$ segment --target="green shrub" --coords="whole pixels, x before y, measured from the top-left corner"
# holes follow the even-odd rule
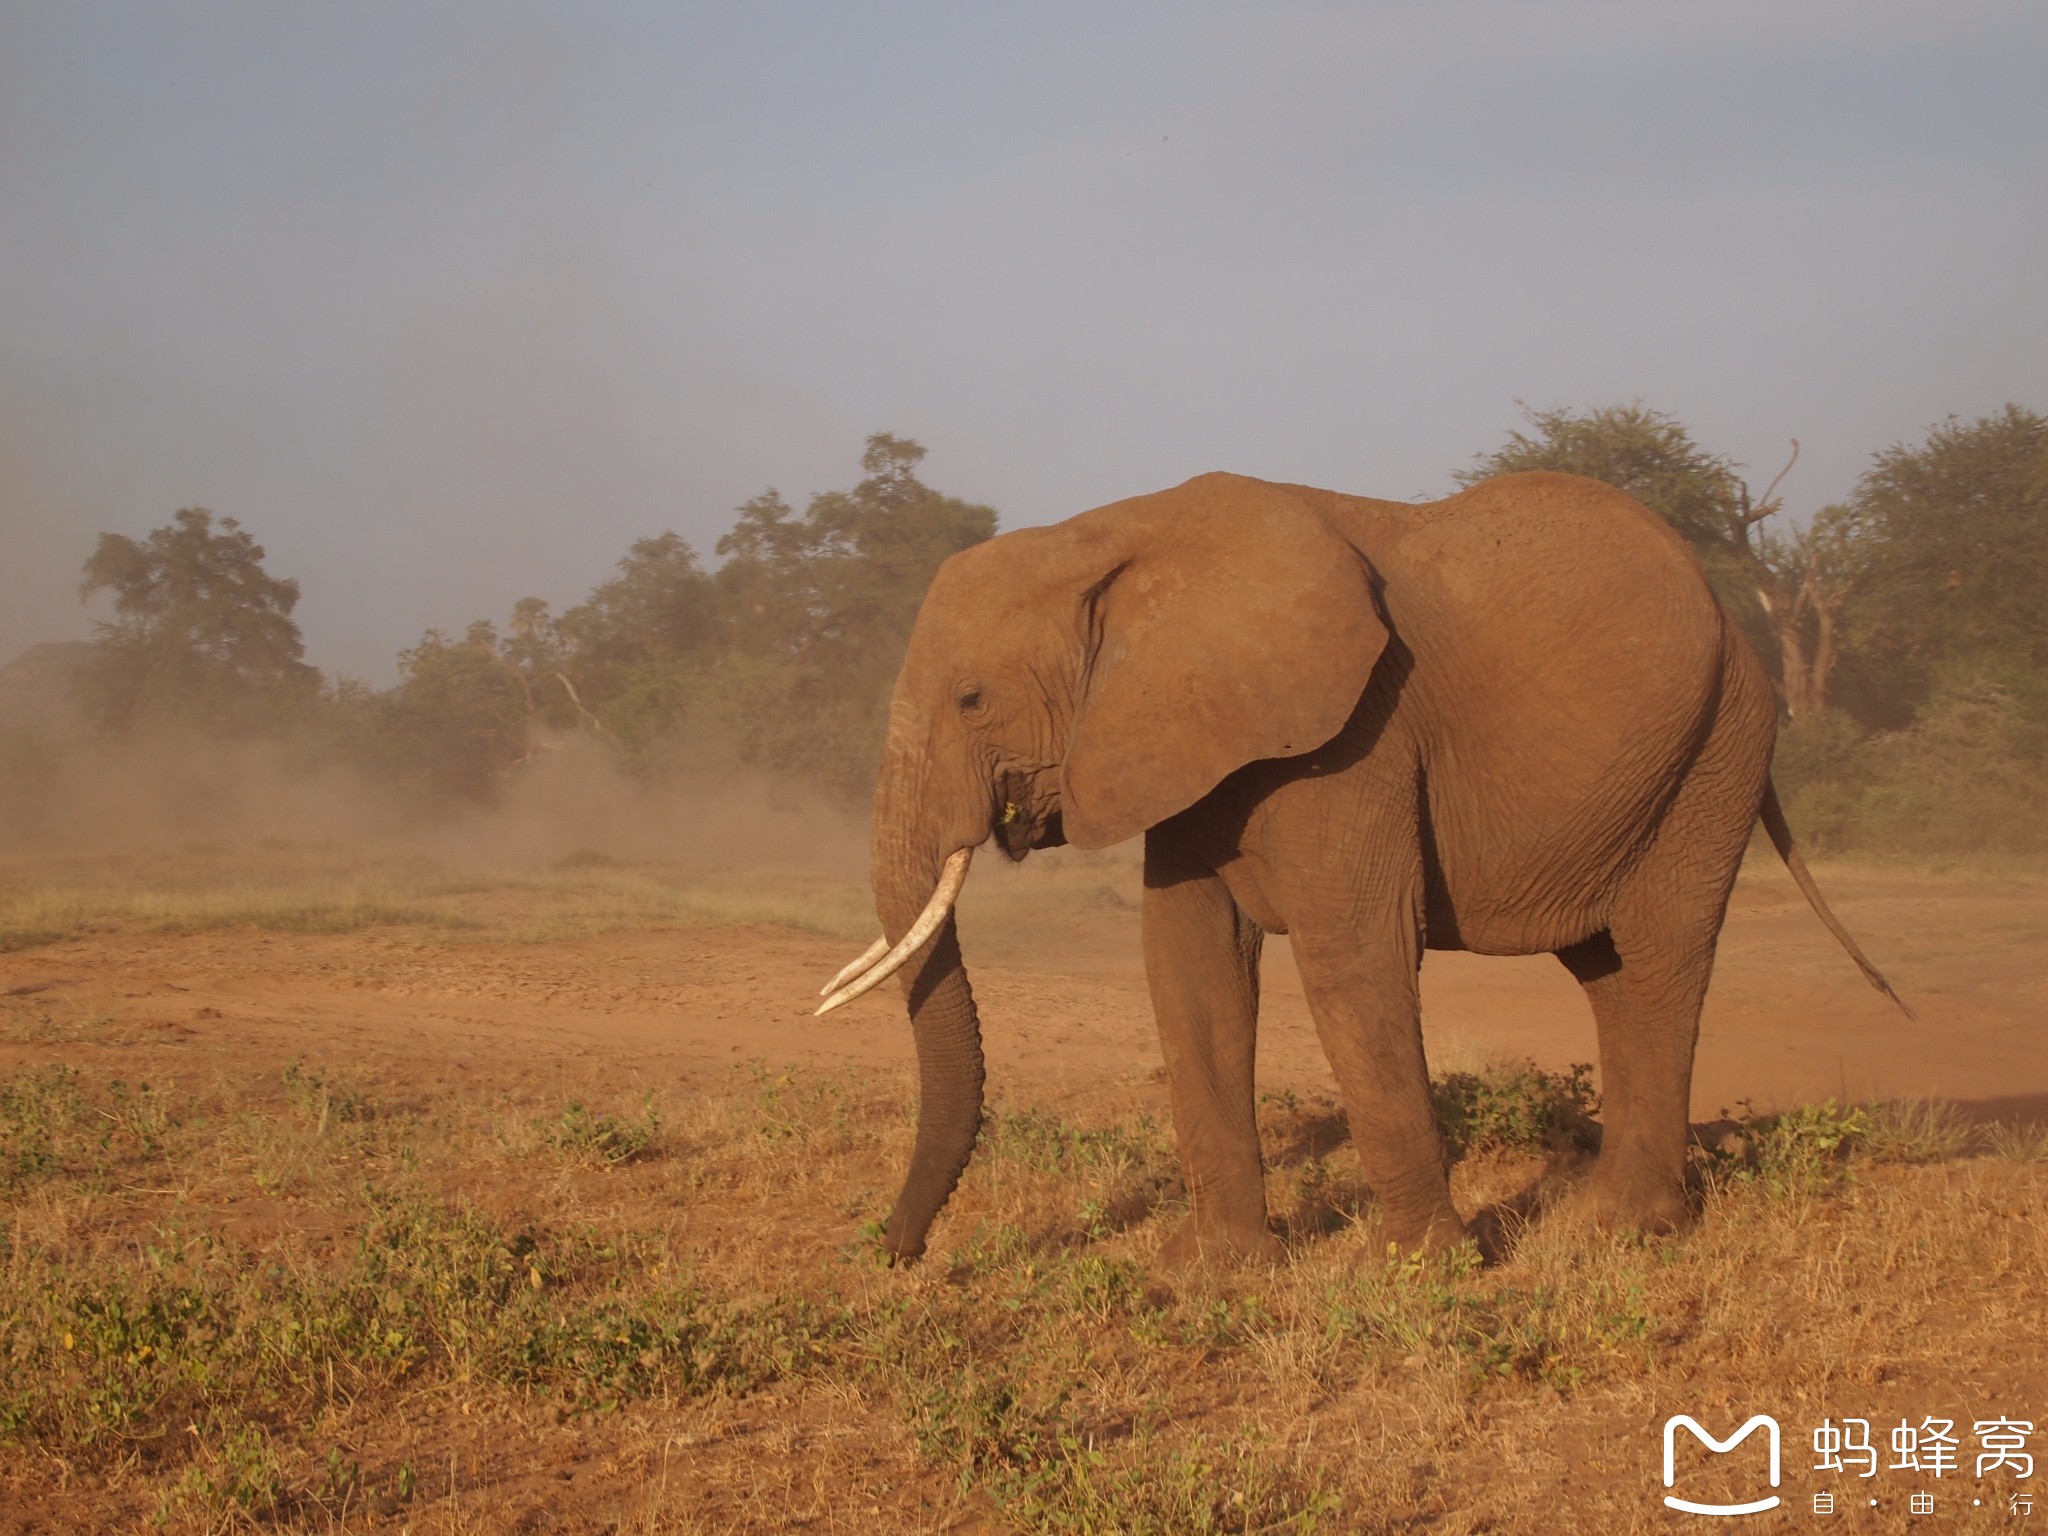
[[[1598,1097],[1591,1082],[1592,1064],[1574,1062],[1566,1073],[1551,1073],[1528,1063],[1489,1066],[1481,1071],[1442,1074],[1431,1087],[1448,1154],[1455,1159],[1477,1151],[1549,1151],[1571,1146],[1598,1146]]]
[[[1774,1193],[1794,1193],[1815,1190],[1842,1177],[1849,1159],[1871,1133],[1873,1122],[1868,1110],[1841,1106],[1831,1099],[1819,1104],[1802,1105],[1777,1115],[1757,1115],[1745,1100],[1733,1131],[1719,1146],[1705,1153],[1705,1172],[1710,1181],[1723,1185],[1755,1183]]]
[[[171,1511],[196,1505],[209,1521],[225,1528],[278,1511],[290,1495],[276,1451],[262,1428],[250,1425],[231,1431],[212,1447],[203,1462],[187,1468],[164,1500],[159,1519]]]
[[[1781,732],[1774,768],[1795,834],[1812,847],[1827,852],[1865,851],[1926,856],[1980,852],[2025,854],[2048,850],[2048,771],[2026,713],[2005,684],[1967,673],[1938,688],[1907,730],[1866,735],[1845,715],[1828,711],[1791,723]]]

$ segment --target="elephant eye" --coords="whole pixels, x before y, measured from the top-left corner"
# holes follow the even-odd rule
[[[962,712],[971,713],[979,709],[983,702],[983,694],[980,685],[976,684],[963,685],[957,696],[957,704]]]

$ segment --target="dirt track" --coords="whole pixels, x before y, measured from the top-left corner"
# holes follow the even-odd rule
[[[822,1021],[811,1018],[814,988],[858,945],[780,928],[711,927],[520,943],[375,930],[315,937],[229,930],[179,937],[110,933],[0,956],[0,991],[34,997],[56,1020],[82,1023],[65,1054],[161,1047],[196,1073],[229,1067],[239,1054],[363,1060],[412,1078],[518,1082],[562,1074],[611,1081],[761,1057],[770,1061],[898,1072],[913,1060],[899,1000],[889,988]],[[1939,1095],[2003,1117],[2048,1118],[2048,886],[1832,869],[1822,873],[1843,917],[1922,1015],[1916,1025],[1866,986],[1781,874],[1746,876],[1732,906],[1700,1042],[1693,1114],[1706,1120],[1746,1099],[1764,1111],[1811,1099]],[[1060,1095],[1151,1079],[1158,1062],[1132,911],[1121,908],[1039,934],[964,941],[983,1011],[993,1091]],[[1525,1055],[1550,1068],[1598,1057],[1589,1011],[1555,960],[1431,953],[1423,967],[1424,1015],[1433,1064],[1446,1069]],[[1269,945],[1260,1055],[1263,1086],[1321,1093],[1332,1088],[1284,939]]]

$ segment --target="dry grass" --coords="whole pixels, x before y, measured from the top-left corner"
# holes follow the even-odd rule
[[[622,931],[703,924],[768,924],[865,940],[876,928],[871,894],[862,882],[794,874],[707,869],[659,862],[627,863],[594,853],[576,854],[537,867],[462,866],[346,846],[275,844],[258,847],[201,846],[149,854],[0,859],[0,953],[83,935],[128,930],[175,934],[237,928],[290,933],[340,933],[369,928],[426,928],[440,937],[536,942]],[[977,953],[1001,959],[1039,949],[1077,924],[1102,915],[1133,918],[1140,896],[1138,862],[1129,853],[1095,854],[1059,850],[1017,869],[990,855],[962,905],[961,922]]]
[[[703,1083],[646,1085],[613,1101],[380,1095],[325,1065],[293,1062],[261,1079],[173,1094],[58,1065],[21,1070],[0,1086],[0,1410],[10,1497],[37,1508],[67,1486],[88,1524],[157,1519],[170,1529],[491,1531],[548,1528],[659,1532],[814,1529],[1102,1532],[1557,1529],[1529,1509],[1532,1488],[1586,1530],[1659,1525],[1644,1455],[1665,1413],[1767,1407],[1793,1425],[1880,1407],[1947,1361],[2010,1351],[2048,1309],[2048,1169],[2018,1144],[1983,1146],[1936,1106],[1811,1109],[1743,1125],[1700,1159],[1703,1219],[1689,1234],[1649,1243],[1585,1232],[1560,1212],[1505,1218],[1512,1248],[1492,1266],[1466,1251],[1430,1263],[1389,1254],[1327,1105],[1262,1104],[1273,1204],[1294,1234],[1289,1262],[1163,1286],[1145,1263],[1183,1208],[1163,1128],[1113,1107],[1080,1119],[1003,1105],[925,1263],[907,1273],[877,1267],[872,1235],[909,1148],[903,1087],[747,1067]],[[1589,1106],[1571,1081],[1515,1070],[1446,1083],[1440,1100],[1466,1151],[1454,1174],[1461,1204],[1544,1212],[1570,1181]],[[1788,1427],[1788,1473],[1798,1492],[1800,1430]]]
[[[864,889],[849,882],[780,875],[710,871],[663,864],[624,864],[599,855],[574,855],[545,866],[510,869],[453,866],[422,858],[374,854],[347,847],[274,845],[263,848],[196,848],[155,855],[104,855],[0,861],[0,952],[92,933],[134,930],[170,934],[237,928],[296,933],[340,933],[375,927],[430,929],[442,936],[524,941],[570,938],[625,929],[729,923],[774,924],[850,937],[872,928],[872,902]]]

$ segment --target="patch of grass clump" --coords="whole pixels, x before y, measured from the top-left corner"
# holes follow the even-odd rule
[[[659,1120],[650,1094],[637,1118],[606,1114],[588,1109],[580,1100],[570,1100],[554,1120],[541,1125],[543,1141],[567,1159],[606,1165],[627,1163],[646,1154],[659,1133]]]
[[[1364,1266],[1326,1285],[1316,1302],[1328,1347],[1318,1376],[1327,1384],[1393,1359],[1426,1365],[1473,1392],[1493,1383],[1524,1380],[1566,1393],[1622,1358],[1641,1359],[1651,1328],[1644,1276],[1635,1265],[1603,1252],[1591,1260],[1565,1261],[1566,1274],[1533,1284],[1508,1280],[1485,1268],[1469,1243],[1435,1260],[1390,1251],[1379,1265]]]
[[[375,1118],[375,1103],[359,1088],[307,1067],[295,1057],[282,1071],[282,1085],[286,1102],[301,1120],[310,1122],[318,1132],[332,1122],[355,1123]]]
[[[371,1189],[348,1258],[330,1269],[255,1266],[237,1246],[206,1235],[166,1230],[135,1265],[76,1266],[47,1251],[16,1251],[0,1321],[0,1357],[14,1386],[0,1390],[0,1432],[76,1449],[161,1435],[202,1419],[239,1423],[274,1414],[302,1415],[365,1393],[438,1378],[544,1392],[575,1408],[601,1412],[658,1393],[686,1397],[726,1385],[748,1388],[773,1377],[794,1357],[786,1308],[718,1303],[693,1286],[669,1280],[618,1296],[612,1283],[643,1258],[631,1245],[580,1232],[511,1231],[470,1209]]]
[[[233,891],[218,893],[163,893],[130,902],[130,912],[150,931],[171,936],[245,927],[286,934],[345,934],[375,927],[465,928],[473,925],[455,914],[386,895],[344,890],[307,895],[286,891]]]
[[[673,866],[622,864],[587,849],[542,867],[481,869],[445,866],[427,858],[382,856],[341,847],[283,846],[188,849],[174,859],[118,855],[0,861],[0,953],[93,935],[129,932],[187,935],[239,928],[300,935],[336,935],[380,928],[417,929],[439,936],[548,941],[616,931],[707,924],[771,924],[850,937],[867,933],[873,926],[872,901],[861,883],[769,874],[737,875]],[[536,899],[547,915],[534,921]]]
[[[1860,1138],[1860,1150],[1878,1162],[1913,1164],[1945,1162],[1967,1152],[1979,1138],[1976,1129],[1954,1104],[1932,1099],[1884,1101],[1868,1107],[1866,1124]]]
[[[1037,1533],[1119,1532],[1140,1536],[1223,1536],[1227,1533],[1310,1533],[1332,1528],[1343,1498],[1319,1479],[1276,1462],[1262,1436],[1252,1432],[1229,1436],[1219,1444],[1199,1435],[1180,1440],[1149,1426],[1118,1440],[1100,1441],[1070,1415],[1064,1395],[1034,1402],[1026,1388],[1003,1372],[972,1370],[922,1383],[911,1392],[910,1415],[914,1439],[925,1460],[952,1472],[961,1491],[983,1491],[1016,1529]]]
[[[2048,1124],[2016,1125],[1998,1123],[1991,1126],[1985,1135],[1986,1146],[1994,1156],[2015,1163],[2048,1162]]]
[[[209,1523],[231,1524],[276,1514],[291,1496],[276,1447],[261,1426],[250,1424],[234,1429],[207,1447],[202,1460],[188,1467],[160,1502],[158,1524],[181,1510],[193,1510]]]
[[[987,1117],[979,1145],[990,1156],[1039,1172],[1067,1174],[1083,1170],[1117,1172],[1135,1168],[1160,1157],[1165,1149],[1164,1138],[1150,1116],[1141,1116],[1133,1124],[1096,1127],[1076,1126],[1053,1113],[1035,1109],[1000,1111]]]
[[[1775,1194],[1809,1193],[1854,1177],[1856,1164],[1919,1165],[1948,1162],[1984,1149],[1999,1154],[2002,1128],[1979,1131],[1956,1105],[1938,1100],[1892,1100],[1848,1106],[1831,1099],[1765,1116],[1744,1101],[1732,1127],[1715,1146],[1694,1153],[1710,1186],[1751,1183]]]
[[[71,1139],[86,1114],[74,1072],[66,1066],[59,1065],[20,1075],[0,1087],[0,1193],[11,1193],[32,1181],[55,1172],[61,1164],[60,1148]]]
[[[589,849],[576,849],[554,861],[550,867],[555,871],[570,872],[585,870],[619,868],[620,861],[600,851]]]
[[[0,954],[52,944],[75,935],[76,929],[0,920]]]
[[[93,1083],[69,1066],[54,1064],[20,1071],[0,1084],[0,1197],[18,1196],[30,1185],[68,1174],[92,1190],[103,1188],[112,1169],[124,1160],[155,1154],[173,1116],[165,1095],[145,1083],[133,1086],[117,1080]]]

